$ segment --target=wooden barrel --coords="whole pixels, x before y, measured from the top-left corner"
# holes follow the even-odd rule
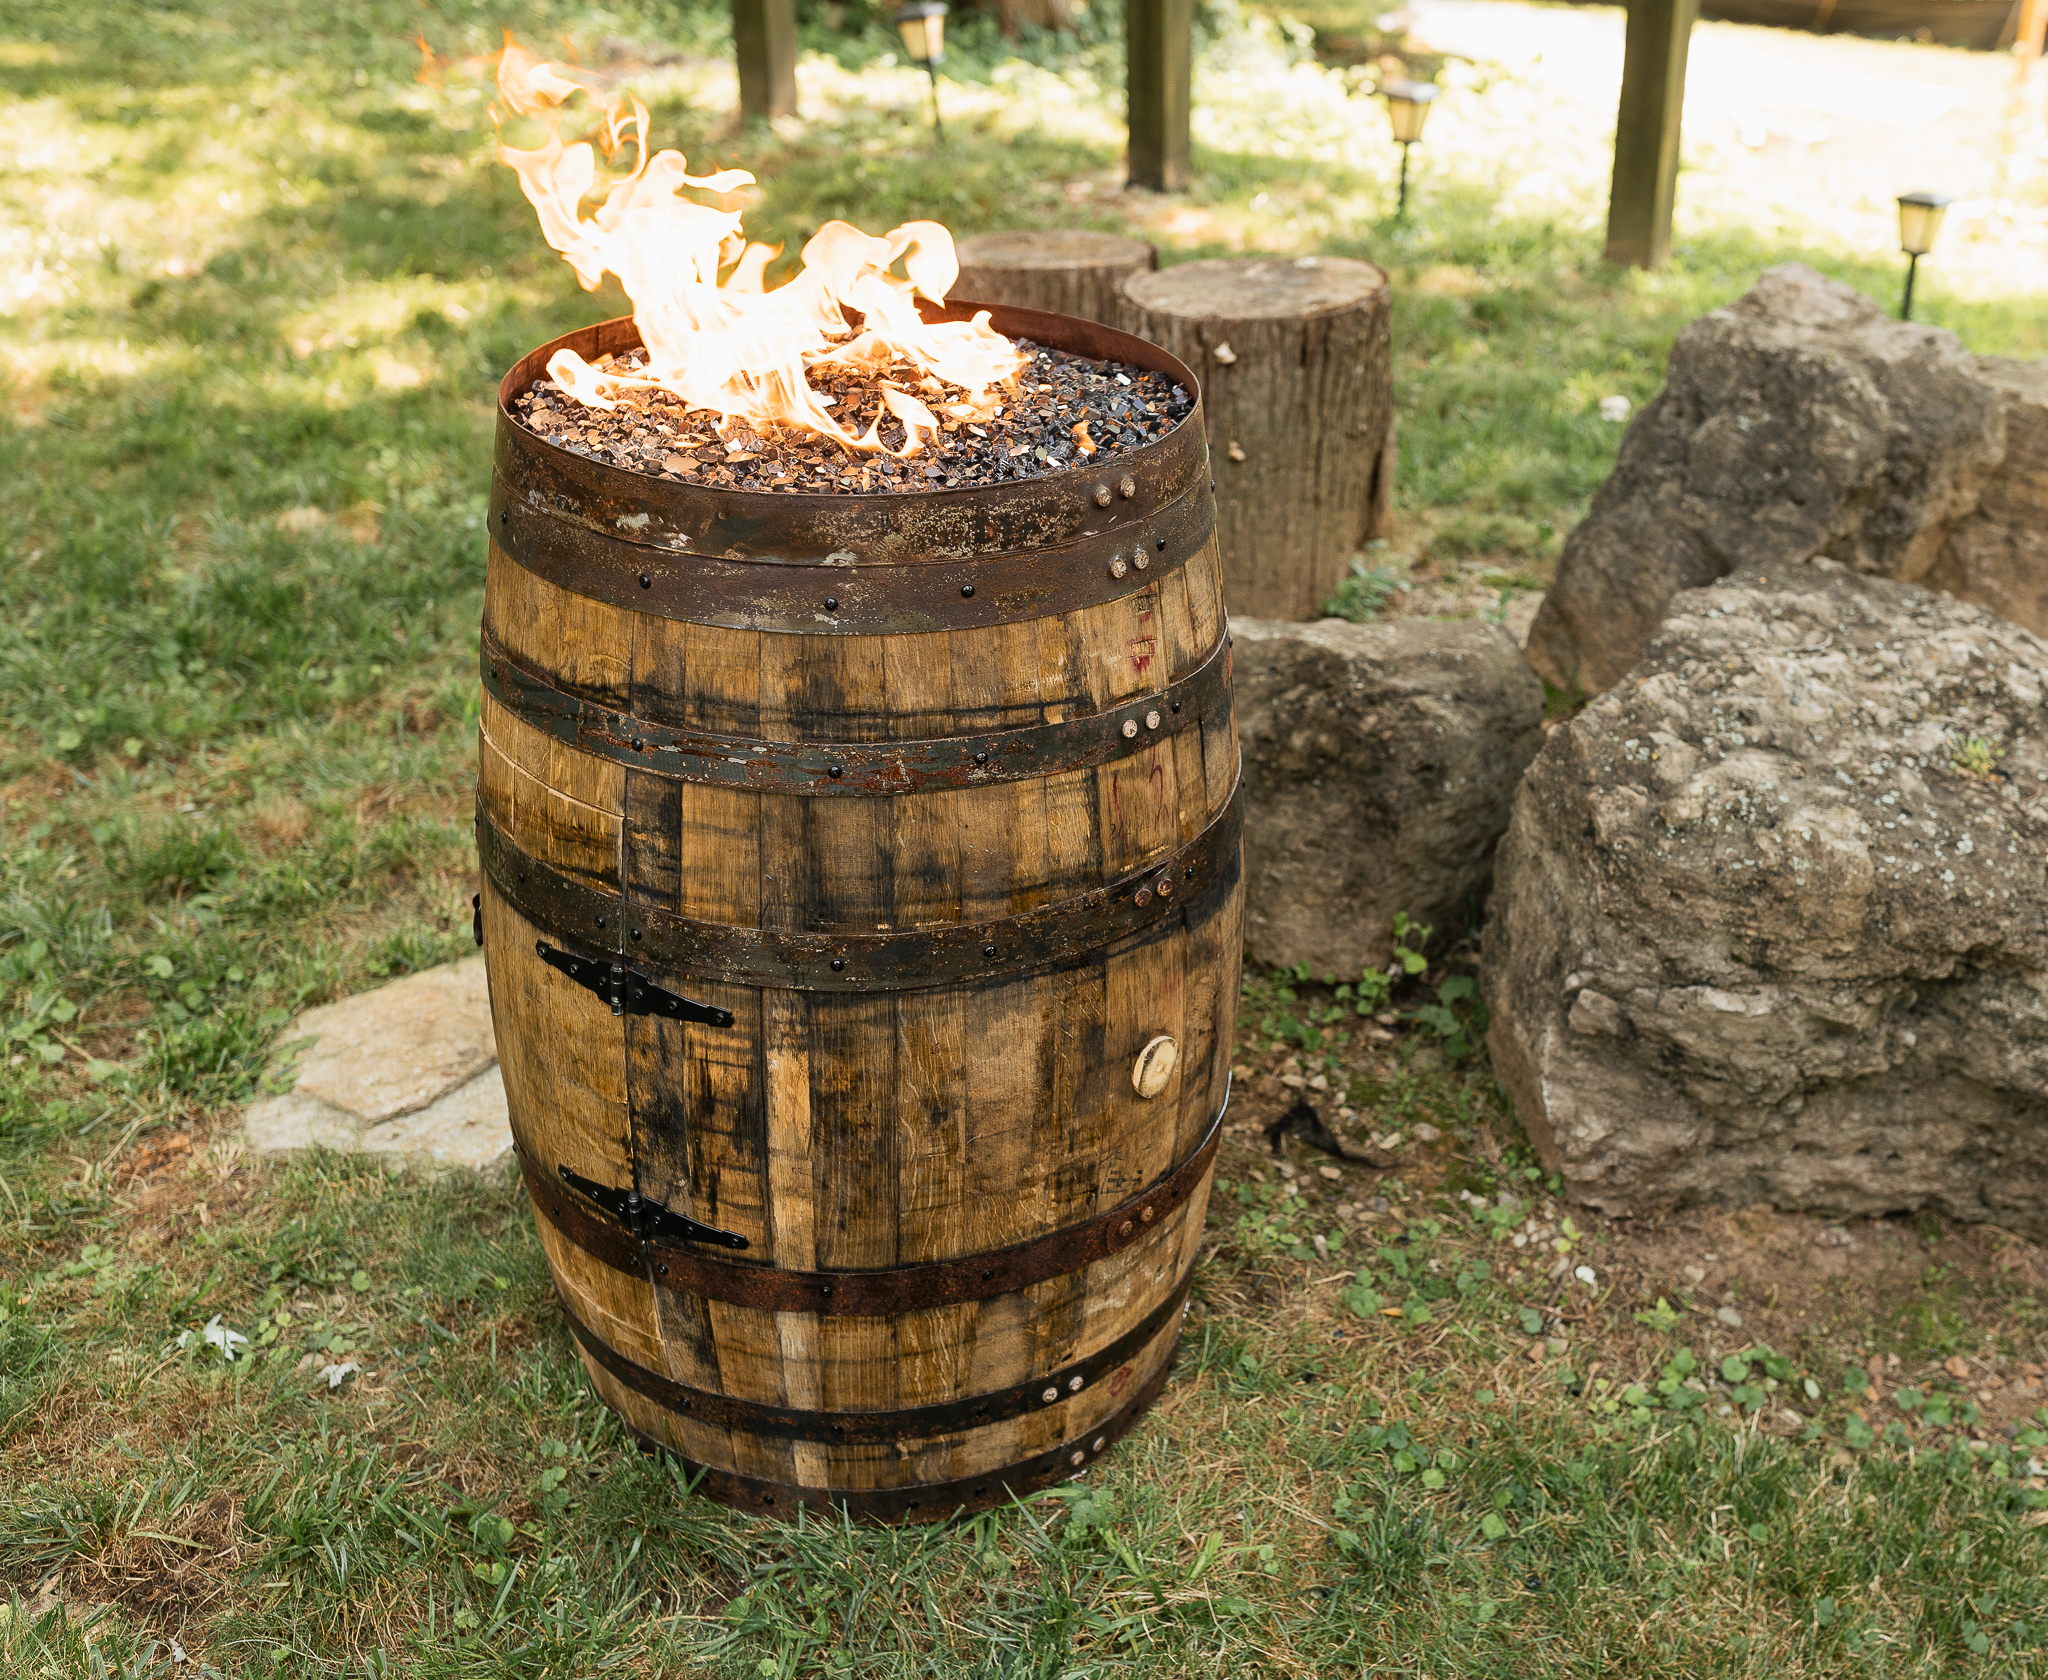
[[[1202,416],[1097,471],[918,495],[800,495],[713,489],[631,473],[552,446],[513,421],[506,404],[565,345],[590,358],[637,344],[631,321],[613,321],[533,351],[501,385],[483,635],[479,813],[481,928],[514,1139],[564,1312],[598,1392],[643,1442],[681,1454],[712,1498],[776,1516],[830,1503],[885,1522],[941,1518],[1075,1475],[1130,1426],[1163,1386],[1191,1279],[1228,1080],[1242,941],[1239,763]],[[1001,331],[1194,379],[1162,350],[1093,323],[998,308]]]

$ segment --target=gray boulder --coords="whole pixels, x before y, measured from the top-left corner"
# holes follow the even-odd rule
[[[1751,564],[1777,569],[1821,555],[1868,575],[1919,581],[1937,564],[1951,529],[1975,509],[1980,488],[2005,451],[2003,406],[1954,334],[1893,320],[1860,293],[1798,264],[1771,268],[1738,302],[1689,324],[1673,345],[1665,390],[1638,414],[1624,438],[1615,469],[1566,543],[1554,584],[1533,624],[1526,652],[1540,675],[1563,690],[1596,694],[1622,679],[1651,640],[1673,595]]]
[[[2004,413],[2006,444],[2004,457],[1982,489],[1975,512],[1952,530],[1939,560],[1925,580],[1929,585],[1982,604],[2037,633],[2048,635],[2048,362],[1979,357],[1979,375],[1999,395]]]
[[[1233,618],[1236,706],[1246,785],[1247,944],[1255,959],[1351,976],[1390,959],[1392,918],[1398,910],[1441,928],[1463,929],[1469,903],[1486,890],[1494,847],[1507,824],[1517,781],[1541,744],[1542,690],[1504,631],[1490,624],[1412,619],[1360,625],[1334,619],[1308,624]]]
[[[1758,1203],[1847,1215],[1927,1207],[2048,1237],[2048,643],[1974,605],[1822,563],[1753,571],[1683,595],[1632,677],[1554,731],[1523,782],[1500,854],[1483,959],[1492,1062],[1540,1154],[1578,1198],[1621,1214],[1699,1202]]]

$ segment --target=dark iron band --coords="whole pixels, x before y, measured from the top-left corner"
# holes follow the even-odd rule
[[[818,1411],[743,1400],[683,1384],[623,1356],[582,1323],[564,1298],[559,1300],[568,1328],[587,1354],[619,1382],[669,1410],[710,1426],[734,1429],[758,1438],[844,1445],[891,1443],[908,1439],[934,1439],[1053,1409],[1100,1386],[1100,1380],[1131,1360],[1180,1317],[1194,1278],[1192,1265],[1179,1284],[1141,1322],[1087,1358],[1008,1388],[945,1403],[885,1411]]]
[[[1242,781],[1222,811],[1201,835],[1161,860],[1104,887],[1034,910],[981,923],[958,923],[879,934],[764,930],[703,921],[643,902],[627,905],[618,893],[581,881],[519,849],[478,801],[479,860],[495,888],[532,926],[573,949],[606,950],[656,974],[823,993],[871,994],[942,987],[973,979],[999,979],[1081,965],[1128,937],[1198,914],[1233,887],[1241,870]]]
[[[512,367],[501,383],[493,469],[514,503],[604,536],[627,536],[648,551],[729,558],[770,557],[801,564],[893,565],[1058,548],[1085,538],[1125,532],[1127,548],[1142,527],[1192,485],[1207,485],[1211,476],[1198,381],[1191,370],[1158,345],[1095,322],[999,305],[932,305],[920,300],[919,311],[929,321],[962,321],[989,307],[996,330],[1089,358],[1150,369],[1183,386],[1195,401],[1176,426],[1132,450],[1082,459],[1056,473],[946,490],[854,494],[751,490],[647,475],[554,445],[513,418],[511,402],[544,374],[551,356],[565,348],[590,359],[639,347],[638,328],[629,316],[577,330],[536,348]]]
[[[526,724],[581,751],[680,780],[799,795],[868,795],[924,792],[1030,779],[1098,766],[1147,750],[1161,740],[1210,719],[1230,704],[1231,640],[1223,635],[1199,666],[1158,693],[1133,698],[1079,718],[970,735],[882,741],[772,741],[677,728],[640,718],[562,690],[516,662],[487,630],[479,650],[483,686],[496,702]]]
[[[953,1259],[891,1268],[848,1270],[801,1270],[745,1261],[654,1240],[643,1243],[620,1223],[605,1219],[555,1181],[515,1140],[523,1176],[537,1215],[547,1220],[563,1239],[613,1270],[700,1297],[762,1310],[853,1317],[884,1317],[1013,1293],[1112,1257],[1161,1225],[1194,1194],[1213,1160],[1229,1098],[1225,1099],[1197,1147],[1151,1186],[1109,1210],[1073,1225],[1005,1247]]]
[[[723,1505],[759,1515],[791,1519],[800,1511],[846,1514],[858,1520],[886,1524],[938,1521],[983,1510],[1076,1477],[1120,1440],[1152,1405],[1168,1381],[1178,1343],[1122,1409],[1101,1424],[1055,1449],[981,1475],[896,1489],[838,1489],[805,1487],[708,1467],[691,1460],[628,1422],[625,1426],[646,1451],[676,1458],[693,1477],[692,1490]]]
[[[898,563],[860,563],[848,549],[844,558],[802,561],[736,550],[722,555],[655,547],[563,518],[519,499],[501,477],[494,479],[488,526],[494,546],[520,567],[562,590],[612,606],[681,622],[769,632],[817,635],[897,635],[983,628],[1097,607],[1150,590],[1201,552],[1215,528],[1214,498],[1206,480],[1188,485],[1176,498],[1140,524],[1090,535],[1063,546],[994,554],[946,554]]]

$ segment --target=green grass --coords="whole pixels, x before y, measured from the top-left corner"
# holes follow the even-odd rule
[[[1364,1131],[1435,1124],[1446,1144],[1387,1180],[1374,1233],[1265,1178],[1253,1136],[1232,1139],[1187,1354],[1157,1413],[1088,1484],[961,1527],[896,1534],[749,1523],[690,1497],[589,1399],[552,1312],[540,1248],[509,1180],[421,1182],[336,1158],[258,1169],[236,1157],[232,1122],[293,1010],[464,952],[490,388],[530,345],[623,305],[579,292],[489,151],[484,89],[466,59],[495,45],[495,16],[373,4],[35,4],[0,22],[0,119],[17,165],[0,183],[0,259],[20,298],[0,320],[0,694],[0,1487],[0,1667],[25,1674],[171,1673],[173,1637],[211,1673],[894,1675],[2029,1673],[2048,1649],[2031,1448],[1972,1438],[1969,1398],[1859,1415],[1843,1359],[2043,1350],[2032,1288],[1955,1234],[1925,1238],[1933,1268],[1911,1290],[1845,1299],[1774,1375],[1729,1378],[1693,1318],[1642,1324],[1656,1290],[1555,1284],[1455,1194],[1543,1193],[1484,1070],[1420,1018],[1384,1048],[1329,986],[1255,975],[1241,1056],[1256,1073],[1306,1055],[1352,1093]],[[1593,232],[1494,215],[1487,183],[1430,176],[1413,223],[1390,225],[1382,175],[1250,145],[1206,151],[1168,260],[1250,246],[1369,254],[1395,274],[1405,568],[1536,585],[1614,455],[1599,396],[1651,397],[1676,329],[1793,254],[1882,292],[1891,272],[1841,251],[1766,248],[1736,228],[1695,237],[1654,280],[1602,269]],[[1090,192],[1112,176],[1116,30],[1099,17],[1078,44],[1031,43],[1032,76],[1065,76],[1077,120],[1018,127],[988,91],[1012,72],[986,28],[964,30],[948,152],[931,150],[913,84],[877,79],[809,127],[731,133],[695,58],[650,80],[661,137],[764,179],[750,232],[795,247],[821,219],[1122,227],[1155,207]],[[539,2],[515,19],[526,38],[725,49],[718,12]],[[2048,350],[2031,300],[1961,299],[1934,289],[1929,312],[1981,350]],[[1810,1428],[1769,1433],[1756,1420],[1811,1378]],[[873,21],[835,46],[851,75],[888,44]],[[253,1341],[230,1366],[198,1334],[214,1315]],[[417,84],[416,27],[452,65],[440,88]],[[1447,1008],[1434,971],[1392,1006]],[[366,1371],[330,1394],[305,1360]]]

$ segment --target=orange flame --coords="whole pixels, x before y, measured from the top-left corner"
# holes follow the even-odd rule
[[[648,113],[643,103],[606,97],[595,76],[537,59],[508,36],[496,70],[499,89],[511,110],[546,123],[546,140],[528,151],[498,143],[498,158],[516,171],[549,243],[569,261],[587,291],[612,272],[629,294],[648,363],[636,376],[605,373],[566,349],[549,360],[549,377],[586,407],[611,408],[618,392],[658,387],[698,407],[762,428],[780,424],[823,434],[854,450],[910,456],[942,426],[929,407],[906,392],[879,380],[883,403],[905,428],[904,446],[891,451],[879,436],[880,417],[859,437],[842,427],[807,378],[808,369],[833,365],[881,370],[900,357],[967,394],[944,411],[961,421],[987,415],[998,401],[989,388],[1013,377],[1025,358],[978,313],[971,322],[927,324],[916,310],[916,296],[941,303],[959,273],[951,235],[937,222],[910,222],[877,239],[842,221],[827,222],[802,248],[803,270],[773,291],[765,288],[764,271],[777,249],[745,240],[739,211],[722,206],[756,177],[736,168],[694,177],[677,150],[647,154]],[[560,140],[561,107],[580,92],[600,106],[608,155],[632,141],[637,161],[626,176],[601,181],[592,144]],[[580,207],[602,184],[603,204],[587,219]],[[680,195],[687,187],[718,197],[719,208]],[[901,259],[907,278],[888,272]]]

